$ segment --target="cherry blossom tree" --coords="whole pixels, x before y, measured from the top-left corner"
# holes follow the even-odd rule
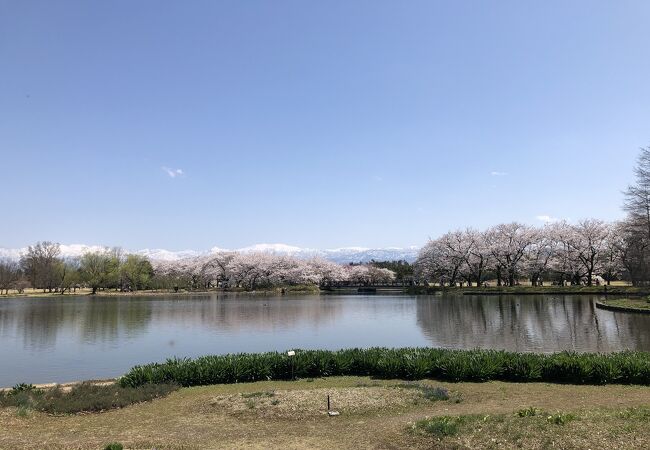
[[[547,225],[546,227],[534,231],[530,245],[526,247],[523,260],[523,266],[533,286],[543,285],[542,275],[548,270],[556,251],[556,243],[553,238],[552,230]]]
[[[501,224],[491,228],[486,233],[486,238],[491,254],[495,260],[498,284],[501,285],[503,274],[505,273],[507,284],[512,287],[515,283],[518,275],[522,269],[521,264],[528,248],[535,240],[536,231],[533,227],[514,222],[507,224]]]
[[[572,232],[568,240],[568,244],[572,251],[571,253],[581,267],[586,278],[587,286],[592,286],[594,272],[602,268],[600,264],[606,250],[606,245],[609,232],[609,228],[603,221],[595,219],[587,219],[580,221],[577,225],[572,227]]]
[[[482,285],[485,273],[489,267],[491,262],[489,248],[487,243],[485,234],[474,229],[468,228],[464,233],[463,239],[465,249],[465,262],[469,275],[469,285],[473,279],[477,281],[477,287]]]

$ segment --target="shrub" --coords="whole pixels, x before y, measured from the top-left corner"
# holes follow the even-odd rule
[[[35,391],[37,390],[35,386],[32,384],[20,383],[15,385],[14,385],[10,392],[13,394],[17,394],[23,392],[28,392]]]
[[[0,406],[15,406],[21,408],[28,408],[50,413],[61,414],[74,413],[84,411],[90,412],[118,408],[164,396],[177,389],[179,385],[171,384],[149,384],[138,387],[123,387],[116,384],[103,386],[83,383],[72,387],[68,392],[58,387],[48,390],[38,390],[34,389],[14,391],[8,393],[0,394]]]
[[[424,348],[371,348],[331,351],[318,350],[298,351],[291,359],[284,353],[273,352],[257,354],[234,354],[202,357],[195,359],[171,359],[165,362],[134,367],[119,380],[122,387],[134,387],[147,384],[176,383],[185,386],[243,382],[262,380],[289,380],[293,370],[294,377],[306,379],[339,375],[360,376],[373,376],[378,378],[415,380],[427,378],[455,381],[483,381],[494,380],[528,382],[536,381],[581,384],[650,384],[650,353],[636,352],[625,352],[609,354],[584,354],[564,352],[549,355],[520,353],[491,350],[455,350]]]

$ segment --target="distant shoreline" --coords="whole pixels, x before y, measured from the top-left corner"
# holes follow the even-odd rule
[[[93,295],[88,288],[81,291],[61,293],[57,292],[36,292],[0,294],[0,299],[27,298],[41,298],[88,297],[136,297],[144,296],[148,297],[171,296],[185,297],[221,294],[270,295],[319,294],[348,294],[353,293],[368,294],[385,292],[383,288],[365,287],[351,287],[322,289],[317,286],[285,286],[266,289],[248,290],[237,288],[188,291],[184,290],[145,290],[125,292],[115,291],[99,291]],[[618,296],[623,295],[636,297],[650,295],[650,287],[618,286],[569,286],[563,287],[548,285],[550,286],[454,287],[426,286],[408,286],[391,288],[387,293],[411,295],[434,295],[444,293],[464,295],[596,295]]]
[[[206,296],[216,294],[241,294],[252,295],[291,294],[320,293],[319,287],[282,287],[267,289],[252,290],[234,289],[218,289],[189,291],[181,290],[177,291],[171,290],[144,290],[124,292],[116,291],[98,291],[94,294],[90,293],[90,289],[76,292],[67,292],[63,294],[59,292],[38,292],[1,294],[0,299],[27,298],[53,298],[86,297],[94,298],[101,297],[130,297],[149,296],[153,297],[160,296],[177,296],[181,297],[196,296]]]

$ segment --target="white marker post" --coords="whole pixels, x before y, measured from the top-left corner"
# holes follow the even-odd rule
[[[294,378],[294,363],[293,358],[295,355],[295,351],[292,350],[287,352],[288,357],[291,359],[291,379],[293,382]]]

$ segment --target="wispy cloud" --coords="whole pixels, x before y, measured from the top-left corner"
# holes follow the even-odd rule
[[[184,173],[182,169],[178,168],[175,169],[163,166],[162,169],[169,177],[174,178],[184,175]]]
[[[561,220],[561,219],[547,215],[537,215],[536,218],[538,220],[548,224],[557,222]]]
[[[509,174],[506,172],[497,171],[493,171],[489,173],[491,174],[489,175],[494,176],[506,176]]]

